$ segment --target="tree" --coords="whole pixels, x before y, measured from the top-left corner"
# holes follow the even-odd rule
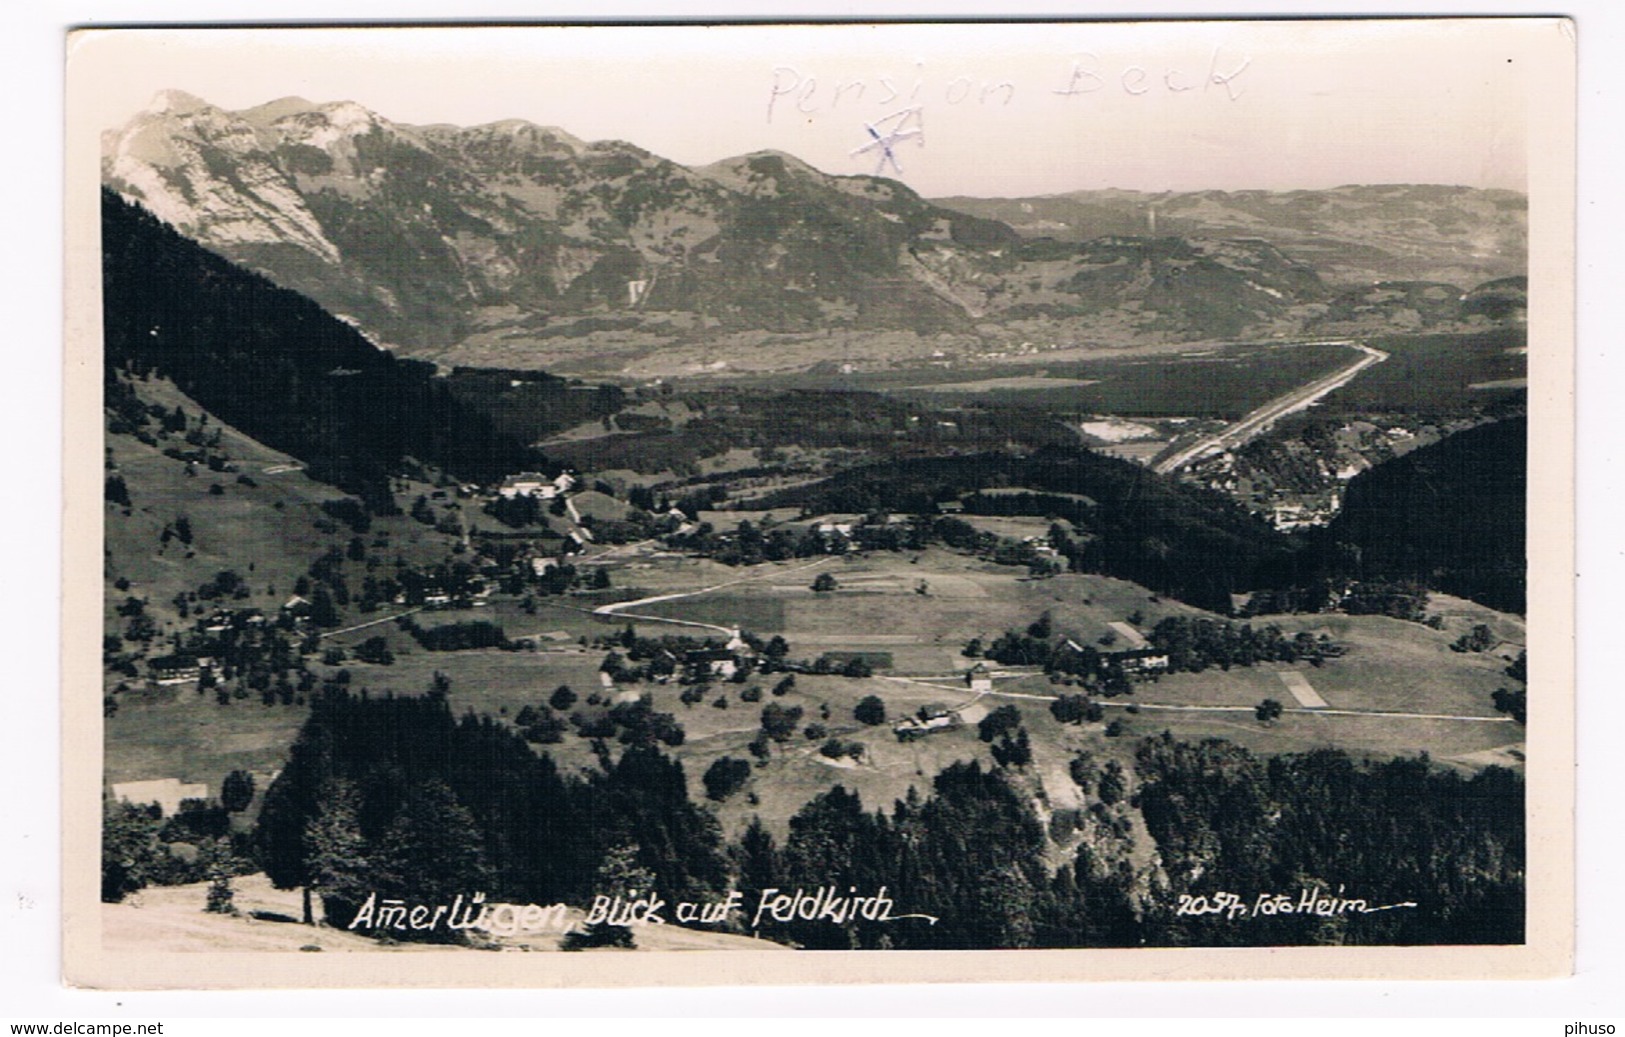
[[[978,733],[981,741],[991,743],[999,736],[1013,732],[1021,725],[1021,717],[1019,709],[1012,705],[1006,705],[996,708],[978,723]]]
[[[803,715],[802,707],[785,707],[775,703],[770,703],[763,708],[761,716],[761,731],[771,739],[780,742],[787,741],[793,734]]]
[[[231,882],[235,869],[236,860],[232,852],[229,837],[217,837],[203,843],[199,850],[197,864],[210,883],[206,897],[205,912],[234,915],[237,911],[233,904],[234,892]]]
[[[1109,807],[1123,800],[1127,789],[1127,775],[1118,760],[1108,760],[1101,772],[1098,783],[1098,795],[1101,802]]]
[[[875,695],[869,695],[860,700],[854,708],[854,718],[865,725],[874,726],[882,724],[886,721],[886,711],[884,701]]]
[[[550,696],[549,703],[553,708],[562,712],[570,709],[578,699],[576,693],[566,685],[560,685]]]
[[[1038,620],[1029,625],[1027,633],[1030,637],[1040,640],[1046,640],[1053,634],[1053,620],[1050,610],[1045,610]]]
[[[728,756],[724,756],[715,761],[705,772],[702,779],[709,799],[720,802],[725,800],[740,789],[749,779],[752,769],[748,761]]]
[[[355,648],[355,658],[360,661],[380,665],[392,665],[394,661],[394,655],[389,647],[387,639],[381,635],[376,635],[364,641]]]
[[[811,588],[814,592],[822,593],[835,591],[838,587],[838,583],[835,577],[827,572],[821,572],[812,583]]]
[[[1025,766],[1031,762],[1032,755],[1029,737],[1024,727],[1018,727],[1014,736],[1006,734],[991,746],[991,751],[996,763],[1005,767],[1018,767]]]
[[[251,774],[242,770],[232,770],[222,782],[220,800],[225,810],[231,813],[239,813],[248,807],[252,801],[255,790],[255,783]]]
[[[319,811],[308,823],[305,831],[310,887],[321,899],[326,923],[331,926],[346,928],[354,919],[378,878],[359,824],[360,797],[353,783],[336,779],[324,783],[318,794]]]
[[[1266,725],[1271,725],[1282,716],[1284,710],[1282,705],[1278,700],[1267,698],[1259,703],[1255,710],[1255,715],[1259,723]]]
[[[101,898],[103,902],[115,903],[147,886],[162,862],[163,852],[157,838],[158,824],[148,809],[121,801],[108,800],[104,805],[102,836]]]
[[[638,863],[639,849],[637,844],[623,844],[610,848],[600,864],[592,887],[598,896],[631,900],[655,893],[655,875]],[[561,950],[574,951],[605,947],[633,948],[635,944],[634,934],[629,926],[600,922],[567,932],[561,944]]]
[[[428,903],[450,903],[457,894],[488,889],[490,876],[484,852],[484,835],[472,813],[460,803],[452,789],[437,777],[412,787],[381,840],[376,856],[383,879],[379,884],[392,894]]]

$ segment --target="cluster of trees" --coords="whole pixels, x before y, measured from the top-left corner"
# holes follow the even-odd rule
[[[564,735],[569,729],[569,724],[556,713],[552,706],[544,704],[537,706],[527,705],[521,708],[514,718],[515,727],[520,731],[527,741],[536,744],[555,744],[563,740]]]
[[[723,756],[714,762],[705,772],[702,779],[708,798],[719,802],[725,800],[743,787],[749,779],[753,770],[749,761],[729,756]]]
[[[220,706],[257,695],[264,705],[302,705],[318,685],[318,678],[307,666],[306,655],[315,648],[309,638],[301,638],[292,628],[291,620],[268,621],[257,609],[233,610],[214,623],[215,616],[198,619],[193,630],[175,638],[171,655],[147,660],[152,664],[196,665],[198,658],[208,656],[213,663],[199,675],[198,694],[213,694]]]
[[[1093,800],[1080,823],[1098,831],[1055,871],[1045,860],[1054,852],[1023,785],[1006,769],[959,763],[936,776],[926,797],[912,791],[888,812],[867,812],[857,795],[838,786],[807,803],[791,820],[782,846],[756,821],[735,844],[725,843],[711,813],[689,800],[683,768],[647,740],[632,739],[616,755],[602,746],[597,770],[566,775],[509,726],[471,715],[455,719],[443,694],[405,698],[321,695],[265,799],[251,847],[258,864],[283,888],[301,887],[322,900],[330,925],[348,925],[368,895],[438,903],[481,890],[493,901],[586,903],[617,875],[633,874],[670,901],[739,889],[751,905],[764,888],[886,888],[895,915],[926,915],[938,920],[763,921],[760,935],[809,947],[918,949],[1338,942],[1391,943],[1517,943],[1522,933],[1522,783],[1514,774],[1492,768],[1471,779],[1432,769],[1425,760],[1362,765],[1332,751],[1262,760],[1222,741],[1190,746],[1165,737],[1143,742],[1136,757],[1136,789],[1118,761],[1074,760],[1072,776]],[[1224,889],[1284,890],[1331,878],[1375,903],[1415,901],[1419,908],[1332,920],[1285,917],[1229,926],[1173,914],[1173,894]],[[105,830],[104,895],[113,899],[165,877],[150,814],[113,804]],[[1171,895],[1147,892],[1129,861],[1126,810],[1142,812],[1171,886]],[[702,779],[708,799],[724,801],[747,787],[752,769],[747,760],[723,757]],[[989,730],[1004,754],[1022,748],[1018,725],[995,722]],[[764,709],[764,725],[787,738],[800,717]]]
[[[1064,694],[1053,700],[1050,706],[1051,715],[1060,723],[1100,723],[1104,718],[1104,707],[1084,695]]]
[[[599,740],[614,738],[622,745],[652,746],[658,743],[673,747],[682,745],[686,737],[685,730],[673,714],[655,711],[646,698],[605,707],[589,698],[588,705],[570,714],[570,723],[581,737]]]
[[[615,760],[603,752],[604,769],[586,776],[562,775],[548,756],[535,754],[520,733],[487,717],[454,718],[444,695],[372,697],[338,693],[319,698],[292,748],[288,762],[265,796],[256,836],[258,861],[280,888],[302,887],[322,899],[330,924],[348,925],[368,893],[449,904],[456,895],[484,891],[492,901],[590,903],[599,867],[612,849],[636,844],[635,862],[658,878],[662,892],[696,898],[725,889],[727,865],[715,819],[689,801],[682,767],[648,744],[629,743]]]
[[[1527,723],[1527,651],[1521,651],[1516,659],[1504,669],[1505,674],[1524,685],[1515,689],[1499,688],[1492,695],[1493,704],[1499,712],[1507,713],[1520,724]]]
[[[1327,577],[1296,584],[1259,590],[1251,596],[1242,614],[1248,616],[1294,613],[1310,613],[1336,610],[1352,615],[1382,615],[1415,622],[1424,622],[1429,594],[1425,585],[1416,580],[1396,579],[1338,580]]]
[[[764,508],[801,507],[808,513],[881,512],[933,516],[944,502],[966,500],[966,506],[1004,514],[1028,514],[1066,521],[1074,532],[1051,544],[1068,570],[1112,575],[1221,613],[1230,612],[1230,593],[1276,584],[1296,571],[1296,544],[1219,494],[1157,475],[1143,467],[1073,446],[1051,445],[1024,455],[998,453],[888,461],[852,469],[814,484],[773,493],[758,504]],[[940,535],[951,546],[974,541],[975,531],[943,526]],[[984,494],[976,491],[1005,487],[1024,488],[1030,493]]]
[[[429,627],[418,625],[412,616],[406,615],[397,620],[398,625],[422,647],[430,651],[454,651],[495,647],[507,649],[515,648],[515,643],[508,640],[503,629],[499,624],[486,620],[471,620]]]
[[[1330,894],[1340,887],[1376,906],[1414,902],[1418,907],[1323,919],[1288,916],[1258,917],[1240,926],[1207,917],[1177,917],[1161,902],[1144,920],[1156,942],[1214,945],[1322,942],[1377,944],[1511,944],[1523,940],[1525,839],[1523,779],[1509,770],[1491,767],[1469,778],[1417,758],[1358,763],[1335,749],[1261,759],[1232,744],[1213,739],[1194,745],[1164,737],[1142,741],[1136,756],[1137,799],[1147,827],[1156,840],[1172,895],[1228,890],[1278,891],[1292,894],[1317,885]]]
[[[1301,632],[1289,638],[1278,626],[1272,624],[1257,628],[1250,624],[1237,625],[1231,622],[1188,616],[1170,616],[1158,622],[1147,637],[1151,645],[1168,655],[1170,672],[1200,672],[1212,665],[1225,670],[1232,666],[1249,666],[1262,662],[1287,662],[1307,661],[1316,666],[1343,654],[1344,648],[1324,633],[1318,637],[1308,632]]]
[[[883,394],[856,390],[760,391],[736,388],[690,393],[677,398],[694,416],[675,429],[659,428],[575,444],[560,444],[549,448],[557,458],[584,468],[627,469],[648,474],[667,471],[699,473],[701,460],[735,449],[770,451],[787,446],[860,452],[871,457],[916,457],[997,449],[1012,443],[1034,448],[1075,442],[1076,436],[1056,419],[1030,408],[990,406],[970,410],[934,411],[915,402]],[[858,513],[874,510],[853,494],[857,507],[828,509]],[[784,466],[775,466],[759,474],[779,474]]]
[[[1453,651],[1460,653],[1480,653],[1490,650],[1501,641],[1487,624],[1475,624],[1467,634],[1461,636],[1450,646]]]
[[[183,799],[176,814],[166,820],[157,805],[140,805],[109,799],[103,803],[101,900],[113,904],[149,885],[177,885],[209,880],[212,884],[207,903],[208,910],[229,911],[231,899],[230,877],[253,870],[251,843],[245,832],[234,830],[230,817],[245,810],[252,802],[256,787],[251,773],[235,769],[223,780],[219,800]],[[185,844],[198,852],[190,855],[176,852],[176,844]]]

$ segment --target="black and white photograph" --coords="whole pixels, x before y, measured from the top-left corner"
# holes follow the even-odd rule
[[[448,985],[1122,978],[1147,965],[1204,976],[1559,975],[1572,959],[1573,35],[1561,19],[85,29],[68,39],[69,391],[66,677],[70,975],[92,986],[364,985],[431,976]]]

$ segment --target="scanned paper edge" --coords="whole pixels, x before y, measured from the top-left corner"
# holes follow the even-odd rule
[[[1530,432],[1528,560],[1531,687],[1544,701],[1528,729],[1526,943],[1509,947],[1306,947],[887,952],[885,974],[876,974],[870,952],[637,952],[614,957],[615,969],[596,955],[360,952],[345,955],[282,953],[115,953],[101,947],[99,836],[103,765],[99,662],[102,524],[100,470],[102,436],[99,217],[99,126],[86,125],[86,95],[95,88],[95,71],[72,61],[77,41],[98,32],[164,30],[79,30],[69,35],[67,81],[64,405],[63,718],[63,977],[69,985],[105,989],[186,990],[282,987],[574,987],[947,982],[1065,982],[1142,980],[1555,978],[1572,974],[1574,955],[1574,344],[1576,100],[1574,26],[1570,19],[1464,19],[1521,27],[1519,58],[1533,68],[1528,96],[1530,325],[1529,384]],[[1396,32],[1428,21],[1396,21]],[[819,31],[803,24],[785,31]]]

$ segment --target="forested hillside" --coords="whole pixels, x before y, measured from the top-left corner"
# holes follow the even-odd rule
[[[1050,515],[1069,520],[1079,535],[1070,556],[1074,570],[1112,575],[1220,612],[1229,612],[1229,595],[1261,585],[1293,570],[1294,555],[1292,542],[1224,498],[1154,473],[1138,465],[1075,448],[1054,447],[1021,456],[999,453],[881,463],[843,473],[811,486],[785,491],[763,500],[761,507],[801,506],[812,513],[889,511],[930,514],[945,502],[960,502],[967,513]],[[997,495],[975,493],[991,487],[1004,491]]]
[[[484,890],[492,900],[573,901],[653,886],[667,901],[741,891],[748,909],[725,926],[813,948],[884,947],[934,949],[1055,946],[1508,943],[1522,940],[1523,781],[1493,767],[1468,780],[1415,759],[1363,765],[1331,750],[1264,760],[1222,741],[1187,744],[1165,736],[1142,741],[1132,770],[1079,757],[1071,771],[1089,806],[1046,828],[1035,812],[1025,767],[955,764],[887,811],[873,811],[840,785],[810,801],[791,819],[782,845],[758,822],[730,846],[709,811],[689,801],[680,765],[635,737],[617,752],[604,748],[600,771],[568,777],[503,724],[470,715],[456,721],[444,696],[371,699],[339,694],[319,698],[286,767],[269,792],[258,833],[262,865],[278,885],[312,888],[337,924],[345,926],[368,893],[434,903]],[[1315,887],[1391,910],[1318,916],[1291,911],[1245,918],[1178,911],[1182,895],[1234,891],[1298,896]],[[871,897],[884,888],[892,920],[845,916],[779,921],[753,913],[765,891],[824,888]],[[1136,814],[1155,843],[1152,870],[1132,850]],[[457,939],[445,929],[418,938]]]
[[[399,360],[306,298],[241,269],[184,238],[140,208],[103,191],[104,335],[107,367],[162,374],[215,415],[263,443],[308,462],[311,474],[387,508],[388,476],[407,456],[470,480],[490,480],[534,462],[518,442],[496,435],[489,421],[456,398],[428,363]]]
[[[1466,430],[1365,472],[1350,482],[1342,511],[1327,529],[1322,549],[1332,565],[1355,569],[1362,576],[1416,579],[1433,588],[1466,597],[1500,610],[1523,614],[1526,609],[1526,562],[1527,418],[1519,417]]]

